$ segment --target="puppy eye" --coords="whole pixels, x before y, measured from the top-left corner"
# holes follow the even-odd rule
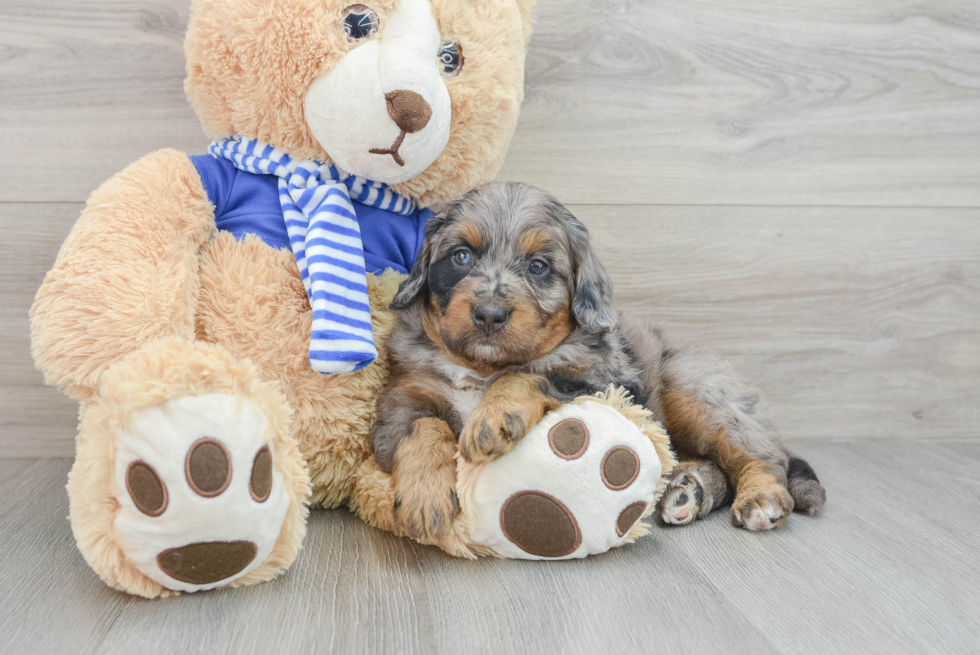
[[[536,275],[542,275],[548,272],[549,267],[547,263],[543,260],[539,259],[535,259],[531,261],[528,269],[531,274]]]
[[[442,45],[437,56],[439,65],[442,67],[443,74],[449,77],[454,77],[458,75],[462,69],[463,63],[462,49],[458,43],[450,42]]]
[[[379,21],[376,13],[368,7],[362,4],[356,4],[347,7],[343,12],[343,16],[341,20],[341,25],[350,41],[356,41],[371,37],[378,31],[379,25]]]
[[[453,262],[457,265],[463,267],[467,266],[471,263],[472,253],[468,249],[460,248],[453,253]]]

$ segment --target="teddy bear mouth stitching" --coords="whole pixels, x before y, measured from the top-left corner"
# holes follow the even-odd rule
[[[369,153],[385,155],[390,154],[399,166],[405,166],[405,162],[398,151],[406,135],[406,130],[402,129],[399,135],[390,147],[386,149],[377,148],[369,150]]]
[[[385,149],[376,148],[368,151],[373,154],[390,154],[398,165],[403,167],[405,163],[398,151],[407,133],[414,133],[423,129],[428,123],[432,116],[432,109],[426,100],[418,93],[408,90],[395,90],[385,94],[385,100],[388,113],[400,130],[400,134],[389,148]]]

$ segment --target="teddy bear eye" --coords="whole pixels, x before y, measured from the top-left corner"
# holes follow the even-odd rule
[[[460,45],[455,42],[449,42],[442,45],[438,53],[438,61],[444,75],[451,77],[458,75],[461,70],[463,63],[462,51]]]
[[[378,31],[379,25],[379,21],[376,13],[370,8],[361,4],[356,4],[347,7],[343,13],[341,24],[349,40],[354,41],[360,40],[371,37]]]

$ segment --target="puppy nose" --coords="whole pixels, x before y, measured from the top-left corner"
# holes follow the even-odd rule
[[[497,305],[481,304],[474,307],[472,313],[472,318],[475,325],[482,330],[489,332],[495,332],[503,329],[509,320],[510,312],[507,308]]]
[[[385,94],[388,113],[399,128],[408,133],[414,133],[424,128],[430,120],[432,112],[431,107],[421,95],[415,92],[407,90],[397,90]]]

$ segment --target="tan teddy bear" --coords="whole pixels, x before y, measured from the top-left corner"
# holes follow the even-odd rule
[[[186,42],[188,96],[213,143],[208,154],[191,157],[170,149],[149,154],[109,180],[93,194],[39,291],[31,314],[34,358],[50,383],[81,403],[76,460],[68,481],[72,525],[80,550],[96,572],[112,587],[147,597],[269,580],[291,565],[303,540],[308,505],[331,507],[346,503],[371,524],[394,532],[390,478],[375,467],[366,438],[388,370],[382,345],[394,322],[389,303],[419,249],[429,209],[495,177],[505,155],[522,100],[524,55],[532,0],[375,0],[370,6],[327,0],[194,0]],[[438,545],[454,555],[534,556],[533,546],[512,552],[487,525],[474,523],[486,501],[472,494],[484,473],[461,466],[459,481],[466,519]],[[671,460],[664,436],[646,414],[616,396],[596,402],[628,422],[627,437],[656,445],[642,476],[648,496]],[[636,510],[616,536],[601,549],[630,540],[644,531]]]

